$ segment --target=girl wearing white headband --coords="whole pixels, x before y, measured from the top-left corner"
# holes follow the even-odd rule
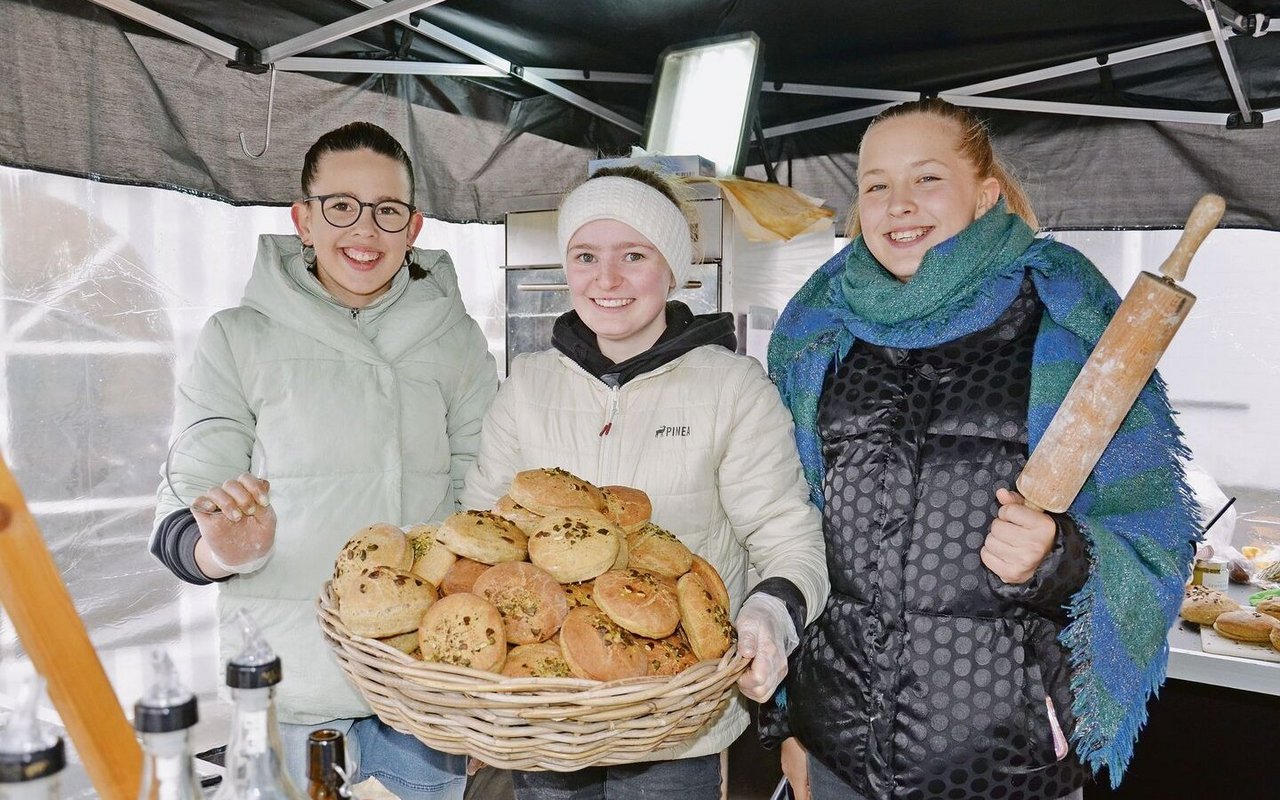
[[[640,168],[600,171],[564,199],[559,212],[558,236],[573,308],[555,321],[552,350],[517,356],[483,426],[479,456],[467,476],[462,502],[468,509],[494,506],[519,470],[558,466],[598,485],[625,485],[645,490],[653,505],[652,519],[716,567],[729,590],[741,654],[753,661],[738,683],[743,694],[758,701],[768,698],[782,679],[799,630],[817,617],[826,600],[828,581],[819,514],[809,502],[788,414],[758,362],[737,353],[732,314],[697,315],[669,296],[685,284],[693,259],[695,233],[674,185]],[[571,773],[516,772],[513,779],[519,800],[677,796],[691,800],[719,800],[722,779],[719,754],[744,730],[749,719],[742,698],[738,699],[694,740],[652,753],[640,764],[588,768]],[[762,579],[747,593],[749,563]]]

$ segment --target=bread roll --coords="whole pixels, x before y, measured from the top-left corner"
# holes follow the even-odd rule
[[[594,581],[583,581],[585,582],[561,584],[566,594],[570,610],[581,607],[597,608],[593,598]]]
[[[609,569],[616,560],[621,533],[610,521],[599,515],[557,514],[548,516],[529,539],[529,558],[531,562],[545,570],[562,583],[573,583],[592,579]]]
[[[675,675],[698,662],[684,634],[678,630],[672,634],[662,639],[641,639],[640,644],[646,655],[649,676],[670,676]]]
[[[1269,636],[1270,642],[1273,648],[1280,651],[1280,625],[1271,629]]]
[[[538,643],[521,645],[511,648],[508,652],[501,674],[512,677],[558,678],[574,677],[558,643],[553,641],[547,641]]]
[[[399,570],[409,570],[413,562],[413,552],[405,533],[399,527],[386,523],[375,523],[356,532],[344,545],[335,560],[333,579],[334,592],[340,599],[347,586],[363,572],[378,566],[387,566]]]
[[[1180,616],[1187,621],[1204,625],[1212,625],[1220,614],[1239,609],[1240,605],[1222,592],[1199,585],[1188,585],[1185,590]]]
[[[649,571],[674,579],[680,577],[692,568],[693,553],[673,534],[653,523],[647,523],[638,531],[628,536],[629,559],[629,567]]]
[[[493,512],[516,524],[527,535],[533,532],[541,522],[542,516],[532,512],[517,503],[509,495],[505,495],[495,502]]]
[[[457,559],[456,555],[434,537],[440,526],[433,524],[423,524],[412,527],[406,532],[414,557],[410,571],[439,587],[449,569]]]
[[[643,637],[661,639],[673,633],[680,622],[680,610],[674,586],[666,579],[644,570],[629,569],[607,571],[596,578],[593,593],[595,604],[617,624],[629,631]]]
[[[589,482],[559,468],[542,468],[518,472],[514,477],[509,488],[509,495],[517,503],[535,514],[546,516],[559,512],[582,510],[603,514],[605,507],[605,501],[601,491]]]
[[[717,570],[707,561],[699,556],[693,555],[690,572],[701,578],[705,586],[721,606],[727,611],[730,607],[730,598],[727,588]]]
[[[389,637],[382,637],[377,640],[408,655],[412,655],[418,651],[418,636],[416,627],[414,630],[401,634]]]
[[[445,596],[466,592],[471,592],[475,582],[479,576],[489,569],[490,565],[465,558],[458,558],[446,573],[439,587],[440,593]]]
[[[561,650],[570,669],[577,677],[603,681],[643,676],[647,673],[647,664],[644,652],[633,635],[615,624],[604,612],[597,609],[580,608],[570,611],[561,628],[560,637]]]
[[[1280,597],[1271,597],[1261,601],[1255,608],[1258,612],[1279,620],[1280,620]]]
[[[491,565],[499,563],[524,560],[527,553],[527,536],[514,523],[490,511],[469,510],[450,515],[441,525],[436,534],[437,540],[457,555]]]
[[[558,631],[569,610],[566,593],[550,574],[534,565],[526,562],[509,562],[491,567],[477,578],[472,589],[473,593],[483,597],[497,607],[502,616],[507,641],[518,646],[546,641]]]
[[[1280,624],[1276,619],[1249,609],[1241,609],[1220,614],[1213,624],[1214,630],[1223,636],[1237,641],[1266,643],[1270,641],[1271,632]]]
[[[635,532],[651,519],[652,509],[651,501],[646,493],[633,487],[611,485],[600,488],[605,501],[606,515],[626,533]]]
[[[418,632],[419,646],[424,660],[490,671],[500,671],[506,658],[506,643],[501,616],[497,608],[479,596],[468,593],[459,593],[440,599],[423,617]]]
[[[677,583],[677,593],[681,617],[681,625],[695,656],[701,661],[720,657],[728,650],[734,641],[735,633],[728,617],[728,612],[719,603],[697,575],[690,573],[681,577]]]
[[[436,589],[417,575],[385,566],[378,566],[351,579],[344,594],[339,597],[338,616],[352,634],[372,638],[390,637],[416,629],[424,614],[436,600]]]

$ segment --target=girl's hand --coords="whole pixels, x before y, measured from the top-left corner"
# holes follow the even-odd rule
[[[191,508],[201,533],[201,539],[197,546],[197,561],[207,576],[217,578],[234,573],[249,572],[259,568],[265,563],[273,548],[277,517],[269,502],[269,482],[245,472],[238,477],[208,491],[193,502]],[[206,558],[201,558],[203,547]]]
[[[1024,498],[1018,493],[1002,488],[997,490],[996,497],[1001,506],[986,538],[981,553],[982,563],[1007,584],[1021,584],[1029,580],[1051,550],[1056,537],[1057,526],[1053,518],[1044,512],[1026,506]]]
[[[781,763],[782,771],[790,786],[795,800],[810,800],[807,752],[795,737],[784,739],[781,746]]]

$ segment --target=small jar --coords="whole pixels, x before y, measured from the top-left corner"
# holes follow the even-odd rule
[[[1228,588],[1229,576],[1229,566],[1226,558],[1216,557],[1204,559],[1197,559],[1194,563],[1192,579],[1192,585],[1201,585],[1207,588],[1224,591]]]

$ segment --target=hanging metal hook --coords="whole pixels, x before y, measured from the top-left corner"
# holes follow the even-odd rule
[[[243,152],[252,159],[259,159],[264,155],[269,147],[274,101],[274,95],[277,72],[275,68],[271,65],[270,70],[271,75],[264,141],[263,148],[255,154],[249,151],[244,132],[239,133],[239,139]]]

